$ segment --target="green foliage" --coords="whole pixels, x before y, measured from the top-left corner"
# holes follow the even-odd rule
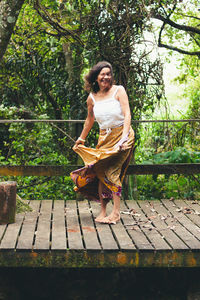
[[[199,74],[199,65],[200,61],[199,59],[200,55],[182,55],[184,54],[175,57],[180,62],[179,67],[180,72],[175,81],[175,82],[184,84],[184,97],[187,98],[189,103],[190,103],[188,111],[186,115],[188,118],[199,119],[200,117],[199,101],[200,97],[199,90],[200,79]],[[165,26],[165,30],[163,36],[163,41],[168,45],[170,44],[179,48],[187,51],[193,53],[200,51],[200,33],[190,30],[179,30],[179,28],[173,28],[170,26]],[[195,0],[189,1],[188,3],[183,1],[175,1],[176,5],[174,10],[170,17],[171,20],[181,25],[183,24],[198,31],[199,25],[199,1]],[[165,8],[167,13],[170,13],[169,9]],[[200,128],[198,124],[197,129],[199,132]]]
[[[177,163],[200,163],[200,151],[192,151],[187,149],[183,147],[178,147],[173,151],[169,151],[161,153],[155,154],[153,155],[151,159],[142,162],[145,164],[158,164]]]
[[[147,176],[137,176],[137,186],[139,198],[144,199],[159,199],[166,198],[170,199],[171,197],[176,198],[196,199],[200,199],[200,194],[199,185],[200,175],[193,176],[175,175],[155,175],[151,176],[149,175]],[[193,151],[183,147],[178,147],[173,151],[169,151],[152,155],[148,160],[143,161],[144,164],[154,164],[193,163],[200,163],[200,151]]]
[[[130,97],[131,110],[135,118],[140,118],[142,111],[153,111],[156,103],[160,101],[160,96],[162,92],[162,66],[159,60],[152,61],[146,54],[146,50],[138,50],[143,38],[143,29],[150,30],[150,23],[145,23],[145,19],[140,14],[140,1],[123,1],[119,2],[111,1],[84,0],[74,1],[55,1],[43,0],[38,2],[34,1],[26,2],[21,11],[6,54],[1,64],[0,79],[0,92],[1,96],[0,119],[85,119],[87,110],[86,105],[87,94],[83,89],[83,78],[88,69],[99,60],[108,60],[113,64],[116,82],[126,87]],[[72,143],[68,135],[75,139],[80,133],[83,125],[61,124],[57,126],[47,123],[13,123],[0,126],[0,131],[2,138],[0,142],[0,164],[5,165],[62,165],[76,163],[77,157],[71,150]],[[47,179],[43,178],[26,177],[17,179],[19,192],[23,198],[66,198],[70,199],[74,197],[73,189],[68,177]],[[98,136],[97,126],[89,133],[88,142],[93,147],[96,143]]]
[[[32,211],[32,210],[28,203],[23,200],[17,195],[16,204],[16,213],[20,213],[25,212]]]
[[[58,133],[54,133],[55,128],[50,124],[42,122],[43,123],[13,123],[5,125],[1,124],[1,129],[3,134],[1,141],[2,147],[0,151],[0,161],[1,165],[65,165],[69,164],[68,156],[72,156],[72,151],[68,141],[64,139],[59,140],[63,147],[58,147],[57,141],[54,139],[55,135],[58,137]],[[69,176],[46,178],[48,177],[35,177],[31,176],[29,177],[2,177],[2,180],[13,180],[17,181],[18,191],[18,195],[23,199],[74,199],[75,195],[72,182]],[[14,107],[10,108],[0,105],[0,118],[9,119],[17,115],[19,116],[25,112],[22,106],[19,110]],[[40,118],[46,118],[46,115],[40,115]]]
[[[64,1],[42,0],[37,3],[33,0],[25,3],[22,9],[10,43],[3,61],[0,66],[0,119],[84,119],[86,115],[86,102],[87,94],[83,90],[83,78],[88,69],[99,60],[109,60],[113,65],[116,83],[124,85],[128,92],[133,119],[139,119],[145,115],[150,118],[157,104],[161,102],[163,93],[162,64],[158,57],[154,59],[148,55],[148,50],[144,41],[144,33],[154,30],[149,18],[153,9],[164,15],[171,13],[175,1],[136,1],[92,0]],[[57,125],[49,123],[15,123],[11,124],[1,124],[0,129],[1,138],[0,143],[0,164],[5,165],[57,165],[76,164],[78,158],[71,150],[72,143],[68,135],[76,139],[83,126],[79,124],[74,125],[65,123]],[[191,123],[185,124],[179,123],[172,126],[156,124],[152,128],[148,123],[146,127],[135,125],[137,143],[136,162],[156,163],[199,162],[199,123]],[[73,199],[75,195],[72,182],[66,173],[66,176],[49,178],[45,177],[17,177],[19,195],[26,199]],[[192,197],[197,195],[197,182],[191,178],[155,176],[151,178],[138,176],[138,189],[141,193],[141,197],[166,197],[177,196]],[[192,118],[199,118],[199,63],[197,58],[185,59],[181,65],[183,73],[178,80],[184,82],[189,81],[191,86],[185,93],[192,101],[187,115]],[[190,35],[189,39],[182,39],[182,33],[167,26],[166,31],[169,43],[181,39],[185,45],[195,50],[198,39],[196,35]],[[178,0],[176,14],[173,14],[173,20],[178,22],[182,20],[184,11],[182,3]],[[96,124],[88,136],[88,145],[95,146],[98,136]],[[189,26],[197,26],[197,19],[191,17]],[[186,8],[188,14],[196,1],[194,1]],[[184,187],[188,188],[184,195]]]
[[[137,148],[136,149],[135,160],[137,164],[157,164],[190,163],[200,163],[200,145],[198,137],[198,130],[199,122],[180,123],[166,123],[153,123],[150,125],[144,125],[140,134],[141,138]],[[141,199],[153,199],[172,198],[200,199],[200,192],[199,188],[200,176],[198,175],[193,176],[175,175],[149,175],[145,176],[141,175],[136,177],[136,182],[133,183],[131,178],[130,188],[131,188],[130,196],[134,198],[134,194]]]
[[[70,161],[67,158],[67,150],[70,146],[68,142],[63,138],[60,142],[63,148],[59,147],[55,136],[60,137],[57,131],[55,135],[54,128],[49,123],[43,122],[39,123],[12,123],[5,126],[1,125],[2,130],[7,133],[3,137],[1,141],[4,147],[0,151],[1,157],[0,155],[1,164],[14,164],[35,165],[44,164],[42,165],[51,164],[66,164]],[[24,110],[22,106],[19,110],[14,107],[10,108],[0,105],[0,117],[6,119],[14,117],[14,116],[23,114]],[[40,115],[39,118],[42,119],[47,119],[46,115]]]
[[[42,176],[38,177],[34,176],[18,176],[14,177],[10,176],[1,177],[1,181],[6,181],[15,180],[17,183],[17,196],[18,194],[17,203],[17,212],[28,211],[31,208],[21,199],[30,200],[43,200],[48,199],[59,200],[72,200],[76,198],[76,195],[73,189],[74,185],[70,177],[68,176],[63,176],[47,177]]]
[[[74,185],[70,177],[68,176],[42,177],[44,176],[38,177],[32,176],[22,177],[18,176],[20,177],[16,177],[16,178],[18,185],[18,192],[19,196],[23,199],[32,199],[36,200],[49,199],[59,200],[57,199],[68,200],[72,200],[76,198],[75,192],[73,191],[73,187]]]
[[[148,175],[141,175],[137,177],[137,182],[138,198],[142,200],[151,199],[149,200],[158,199],[168,199],[172,198],[177,199],[200,199],[199,184],[192,176],[176,175],[167,176],[163,175],[159,175],[155,177]]]

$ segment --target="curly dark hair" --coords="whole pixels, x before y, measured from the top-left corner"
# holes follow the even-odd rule
[[[113,71],[112,66],[109,62],[105,61],[100,61],[90,69],[89,73],[85,76],[85,83],[84,87],[86,91],[90,92],[91,91],[95,93],[97,93],[99,90],[99,86],[96,80],[98,76],[102,69],[106,67],[110,68],[111,74],[111,85],[113,84],[114,80],[113,75]]]

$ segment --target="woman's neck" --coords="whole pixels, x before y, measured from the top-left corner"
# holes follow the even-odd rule
[[[100,88],[100,90],[98,92],[99,94],[104,95],[106,94],[111,90],[112,86],[111,86],[104,88]]]

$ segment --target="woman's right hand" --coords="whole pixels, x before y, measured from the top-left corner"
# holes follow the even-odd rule
[[[76,141],[74,147],[72,148],[77,148],[79,144],[80,144],[84,145],[85,141],[86,140],[84,140],[79,137]]]

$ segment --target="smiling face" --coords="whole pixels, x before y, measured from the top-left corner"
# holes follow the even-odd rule
[[[96,80],[99,86],[100,90],[103,89],[109,89],[112,85],[112,76],[111,71],[109,67],[104,67],[104,69],[103,67],[97,77],[97,80]]]

